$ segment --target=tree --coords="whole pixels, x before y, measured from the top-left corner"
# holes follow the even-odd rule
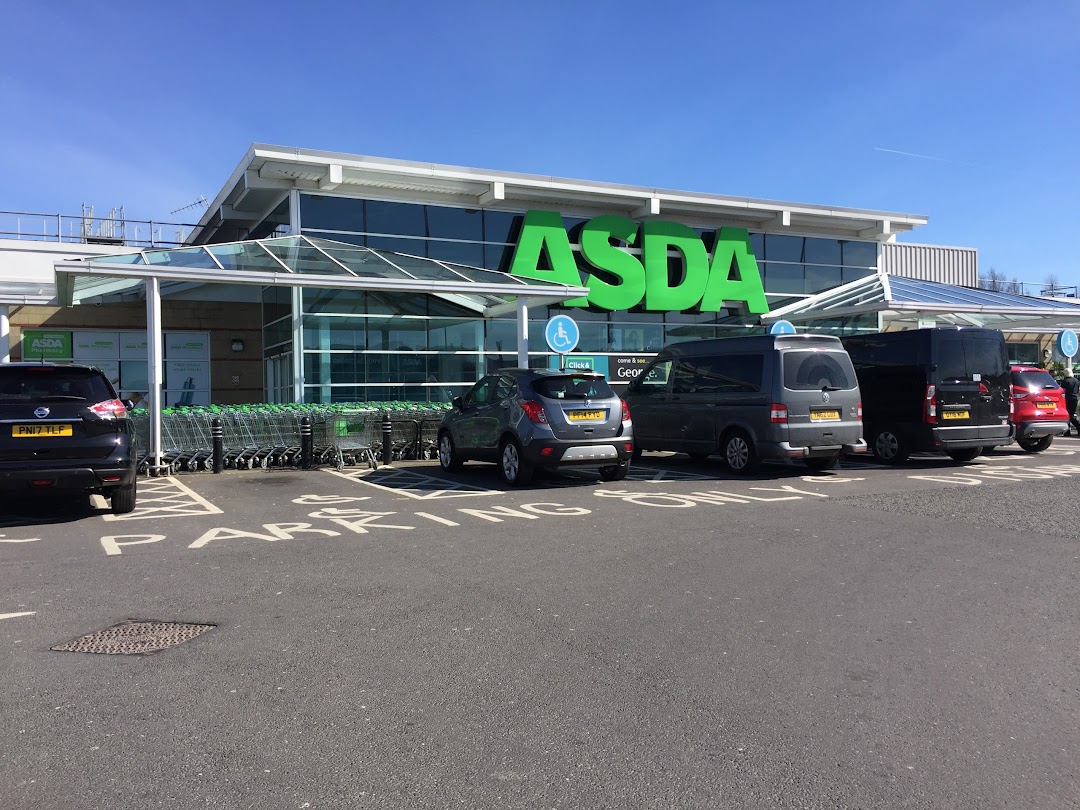
[[[1007,283],[1005,274],[991,267],[986,274],[980,276],[978,286],[981,288],[994,291],[1003,291]]]

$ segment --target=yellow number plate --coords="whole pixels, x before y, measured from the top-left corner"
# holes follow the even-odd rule
[[[73,435],[71,424],[21,424],[12,426],[12,435],[14,438],[35,437],[69,437]]]
[[[1035,404],[1037,409],[1055,409],[1055,403],[1049,402],[1039,402]]]
[[[956,420],[969,418],[969,412],[966,410],[958,410],[954,411],[943,411],[942,416],[942,420]]]
[[[567,411],[567,417],[569,421],[581,421],[600,420],[604,418],[605,413],[601,410],[577,410],[577,411]]]
[[[840,420],[840,410],[812,410],[810,414],[811,421]]]

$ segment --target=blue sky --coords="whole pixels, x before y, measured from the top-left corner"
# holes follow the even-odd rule
[[[0,53],[0,92],[7,118],[0,128],[0,209],[75,214],[85,201],[101,212],[123,204],[130,219],[192,219],[192,212],[168,213],[203,196],[212,199],[253,142],[677,189],[925,214],[931,222],[906,240],[978,247],[981,267],[1037,283],[1053,273],[1061,283],[1080,284],[1080,264],[1074,254],[1080,195],[1080,2],[915,1],[899,4],[856,2],[544,2],[192,2],[181,4],[139,3],[16,3],[5,9],[6,45]]]

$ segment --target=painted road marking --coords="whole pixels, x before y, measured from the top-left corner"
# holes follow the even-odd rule
[[[340,471],[326,470],[331,474],[386,491],[394,492],[418,500],[426,500],[503,494],[498,490],[488,489],[451,481],[407,470],[397,470],[385,467],[374,471],[360,470]]]
[[[222,510],[211,503],[175,478],[164,477],[143,479],[139,480],[136,510],[126,515],[107,514],[103,516],[106,521],[123,521],[155,518],[197,516],[217,514],[221,514]],[[99,500],[104,501],[100,496],[94,496]]]
[[[3,614],[0,614],[0,620],[2,620],[20,617],[36,615],[36,612],[32,611],[27,611],[23,612],[19,612]]]
[[[4,535],[0,534],[0,543],[10,543],[14,544],[23,543],[37,542],[41,538],[28,538],[24,539],[8,538]]]

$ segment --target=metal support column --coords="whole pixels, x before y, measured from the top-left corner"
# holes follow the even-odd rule
[[[148,391],[150,415],[150,442],[148,463],[151,474],[156,474],[161,464],[161,453],[163,378],[163,339],[161,325],[161,306],[160,283],[158,277],[146,278],[146,310],[148,357]]]
[[[521,368],[528,368],[528,298],[520,295],[517,300],[517,365]]]
[[[305,402],[304,380],[303,327],[302,323],[303,307],[303,293],[302,288],[297,287],[292,290],[292,356],[293,400],[296,404]],[[298,189],[289,189],[289,221],[290,235],[299,236],[301,232],[300,194]]]
[[[10,334],[9,307],[6,303],[0,306],[0,363],[5,363],[10,362]]]

